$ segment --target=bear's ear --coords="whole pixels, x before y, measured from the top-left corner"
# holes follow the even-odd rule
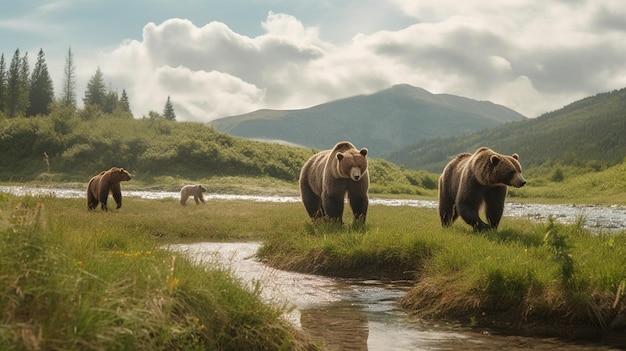
[[[339,161],[341,161],[344,157],[345,156],[341,153],[337,153],[336,156]]]
[[[362,148],[359,153],[363,156],[366,156],[368,152],[368,149],[366,148]]]
[[[494,166],[498,164],[500,160],[501,159],[497,156],[499,155],[492,155],[490,158],[491,165]]]
[[[513,158],[517,160],[519,160],[519,155],[516,153],[512,155]]]

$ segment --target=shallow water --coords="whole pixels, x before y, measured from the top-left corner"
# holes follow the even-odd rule
[[[527,204],[508,202],[505,205],[504,216],[511,216],[525,217],[544,222],[549,216],[553,216],[556,221],[564,223],[576,223],[580,217],[584,218],[585,227],[597,231],[615,231],[626,230],[626,206],[595,206],[591,205],[543,204]],[[23,186],[0,186],[0,191],[17,195],[51,195],[61,198],[77,198],[86,197],[85,190]],[[205,199],[234,200],[246,200],[262,202],[301,202],[298,196],[266,196],[244,195],[214,194],[204,194]],[[394,199],[384,199],[370,198],[370,204],[374,206],[378,205],[389,206],[403,206],[433,208],[437,208],[437,202],[429,200]],[[149,199],[164,199],[169,198],[178,199],[180,195],[178,192],[150,191],[124,191],[124,195]]]
[[[577,343],[553,338],[538,338],[496,335],[486,331],[473,331],[459,327],[426,323],[408,315],[398,307],[397,300],[409,289],[409,281],[385,282],[374,280],[361,280],[339,279],[283,271],[270,268],[254,258],[260,243],[193,243],[167,246],[170,250],[183,253],[202,265],[223,267],[231,270],[233,274],[251,287],[261,284],[261,297],[272,304],[296,308],[286,314],[286,318],[318,339],[323,340],[327,350],[465,350],[564,350],[583,351],[620,349],[605,345]]]

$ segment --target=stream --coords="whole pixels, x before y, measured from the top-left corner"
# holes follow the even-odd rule
[[[613,346],[552,338],[541,338],[501,335],[484,330],[476,331],[451,325],[426,322],[410,316],[398,307],[396,302],[410,288],[410,282],[404,281],[389,282],[374,280],[357,280],[333,278],[276,270],[256,260],[255,254],[261,243],[222,243],[207,242],[201,243],[169,245],[167,249],[186,255],[198,264],[229,269],[233,275],[252,288],[258,283],[261,287],[261,298],[278,306],[295,307],[285,314],[287,319],[317,339],[323,340],[326,350],[392,351],[409,350],[543,350],[600,351],[622,349]]]
[[[288,307],[285,318],[317,339],[323,340],[326,350],[369,350],[373,351],[414,350],[563,350],[581,351],[626,349],[626,345],[615,346],[560,339],[502,335],[486,330],[473,330],[443,323],[429,322],[420,320],[405,313],[397,304],[398,299],[410,288],[411,283],[407,281],[356,280],[324,277],[277,270],[267,266],[256,260],[255,255],[260,243],[253,242],[239,243],[222,243],[206,242],[202,243],[168,245],[167,249],[186,255],[200,265],[219,266],[229,270],[246,285],[261,285],[261,297],[269,303]],[[575,223],[581,217],[585,219],[585,226],[596,231],[617,231],[626,230],[626,207],[618,206],[551,205],[507,203],[505,210],[506,216],[523,216],[538,220],[544,220],[551,214],[558,222]],[[15,186],[0,186],[0,192],[18,195],[53,196],[64,198],[85,198],[85,190]],[[204,199],[241,200],[268,202],[299,202],[299,197],[281,196],[260,196],[207,194]],[[437,208],[437,201],[380,199],[370,199],[370,204],[376,206],[405,206]],[[144,191],[124,191],[124,195],[150,199],[179,198],[178,192]]]

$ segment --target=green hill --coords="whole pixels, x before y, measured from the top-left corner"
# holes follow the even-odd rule
[[[0,182],[10,181],[87,182],[90,177],[113,166],[123,167],[129,170],[138,181],[150,182],[155,180],[172,179],[204,180],[222,177],[269,178],[292,183],[297,183],[302,164],[317,150],[242,139],[218,132],[202,123],[168,121],[162,117],[135,119],[127,113],[102,113],[97,107],[80,110],[56,106],[49,115],[41,116],[7,118],[0,112]],[[431,191],[436,187],[436,178],[422,171],[406,170],[383,160],[370,158],[371,193],[384,192],[414,194]],[[49,156],[43,159],[44,152]]]
[[[339,100],[300,110],[261,110],[242,115],[223,118],[210,122],[215,129],[232,135],[251,139],[279,141],[321,149],[331,148],[338,141],[349,140],[359,147],[367,147],[373,157],[379,157],[416,142],[437,137],[443,137],[478,131],[511,121],[524,120],[524,116],[503,106],[484,101],[478,101],[457,96],[442,94],[432,94],[425,90],[407,85],[396,85],[386,90],[370,95],[362,95]]]
[[[621,162],[626,154],[626,88],[618,91],[603,93],[577,101],[559,110],[547,113],[535,119],[529,119],[510,123],[480,132],[445,138],[441,138],[420,142],[388,155],[387,159],[399,165],[409,168],[440,172],[451,157],[461,152],[472,152],[481,146],[491,147],[498,152],[507,154],[518,153],[525,168],[549,164],[559,164],[577,166],[610,166]]]

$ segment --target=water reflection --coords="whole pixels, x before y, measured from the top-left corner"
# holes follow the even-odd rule
[[[368,347],[369,332],[368,325],[368,317],[360,309],[356,309],[351,305],[341,302],[308,309],[301,311],[301,316],[300,320],[302,328],[316,339],[323,340],[326,350],[344,350],[367,351]]]

